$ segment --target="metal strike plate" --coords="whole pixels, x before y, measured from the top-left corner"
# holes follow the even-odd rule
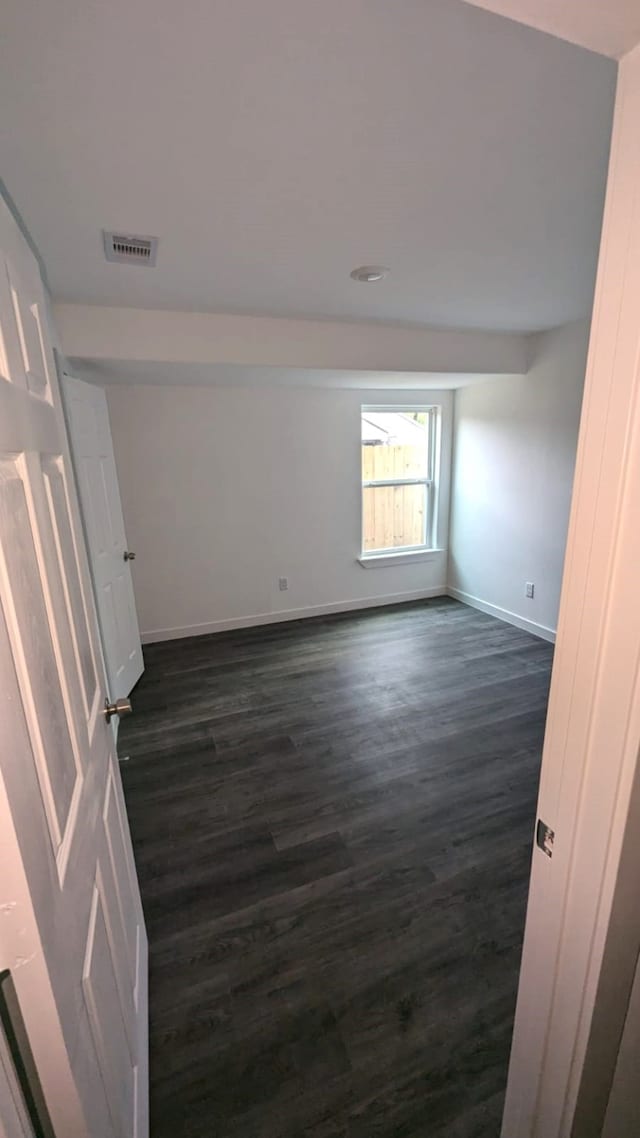
[[[538,819],[536,830],[536,844],[547,857],[551,858],[553,854],[553,848],[555,836],[555,832],[540,819]]]

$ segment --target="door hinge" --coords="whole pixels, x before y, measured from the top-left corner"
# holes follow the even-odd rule
[[[549,826],[540,819],[538,819],[536,831],[536,845],[545,853],[547,857],[551,858],[553,854],[553,849],[555,833]]]

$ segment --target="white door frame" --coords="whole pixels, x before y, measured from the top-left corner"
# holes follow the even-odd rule
[[[640,45],[620,63],[609,175],[555,657],[543,757],[538,815],[556,833],[552,859],[534,846],[526,930],[502,1135],[508,1138],[570,1138],[593,1020],[612,910],[620,883],[618,876],[640,746],[640,353]]]

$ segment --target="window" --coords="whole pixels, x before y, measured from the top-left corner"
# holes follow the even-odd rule
[[[361,418],[363,557],[395,552],[408,552],[429,549],[434,545],[436,444],[437,438],[438,409],[434,407],[397,408],[363,407]]]

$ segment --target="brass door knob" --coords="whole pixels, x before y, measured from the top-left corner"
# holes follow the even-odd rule
[[[113,716],[121,717],[132,713],[132,706],[131,701],[127,698],[122,698],[110,703],[108,699],[105,700],[104,714],[108,724]]]
[[[135,560],[136,554],[132,551],[125,551],[123,556],[125,562]]]

